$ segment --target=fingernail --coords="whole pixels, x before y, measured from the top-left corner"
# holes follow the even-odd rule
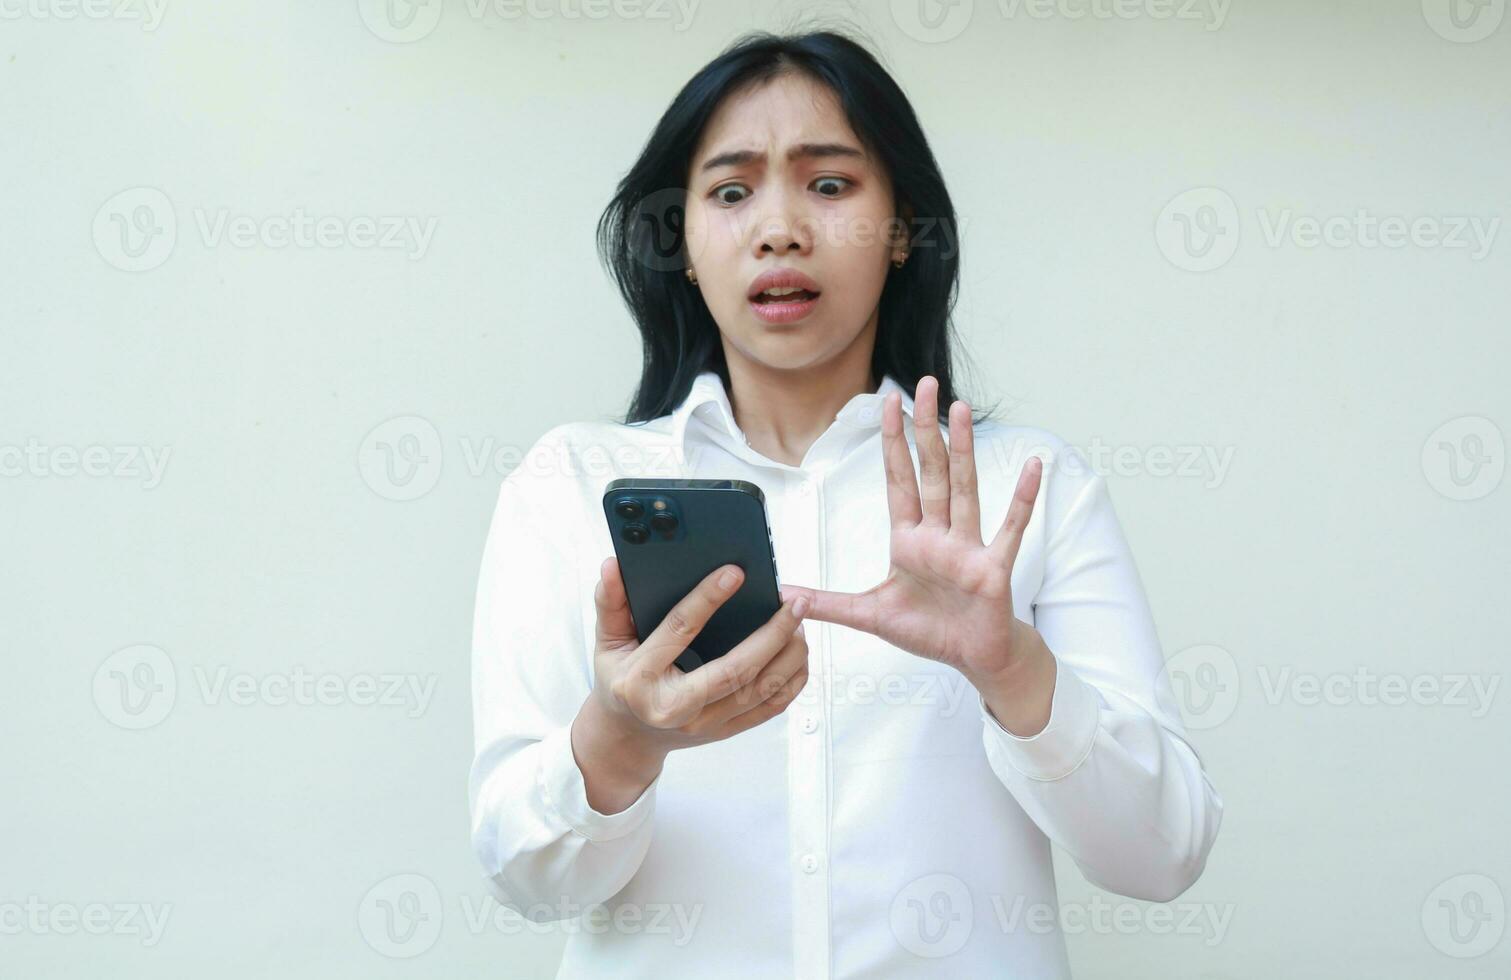
[[[805,615],[809,607],[810,601],[808,596],[804,595],[799,597],[794,601],[793,610],[794,615],[800,619]]]
[[[722,588],[727,590],[734,587],[738,577],[737,573],[732,569],[728,569],[718,578],[718,585]]]

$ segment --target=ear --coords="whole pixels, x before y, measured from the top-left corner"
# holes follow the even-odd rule
[[[903,200],[897,210],[897,219],[892,225],[889,247],[906,249],[909,244],[915,216],[915,211],[911,201]]]

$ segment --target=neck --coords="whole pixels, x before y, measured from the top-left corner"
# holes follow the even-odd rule
[[[872,344],[855,343],[838,357],[819,364],[794,369],[774,368],[739,355],[726,342],[725,349],[731,388],[729,394],[736,421],[751,447],[769,459],[795,466],[800,465],[810,446],[830,427],[839,411],[857,394],[875,392],[878,382],[871,373]]]

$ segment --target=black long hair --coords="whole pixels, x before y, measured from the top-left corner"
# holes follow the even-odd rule
[[[941,415],[957,396],[953,375],[951,314],[959,286],[959,239],[952,202],[925,135],[905,94],[872,54],[857,41],[835,29],[778,35],[761,30],[740,37],[690,79],[673,100],[597,222],[597,251],[619,289],[640,331],[643,348],[642,375],[624,422],[634,425],[669,413],[686,397],[698,373],[716,370],[729,390],[730,380],[716,323],[696,286],[687,281],[683,221],[690,160],[706,123],[726,94],[792,72],[802,72],[833,90],[853,130],[890,176],[898,210],[909,235],[908,258],[901,269],[890,268],[881,296],[872,371],[876,380],[889,373],[911,393],[926,373],[938,379]],[[991,414],[977,412],[977,422]]]

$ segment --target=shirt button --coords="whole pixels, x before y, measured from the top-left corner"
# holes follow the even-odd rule
[[[812,733],[818,728],[818,719],[811,715],[803,718],[802,729],[805,733]]]
[[[813,492],[812,480],[804,479],[797,484],[797,493],[801,496],[807,496]]]
[[[816,856],[810,853],[803,856],[801,862],[801,866],[804,872],[811,874],[817,871],[819,861]]]

